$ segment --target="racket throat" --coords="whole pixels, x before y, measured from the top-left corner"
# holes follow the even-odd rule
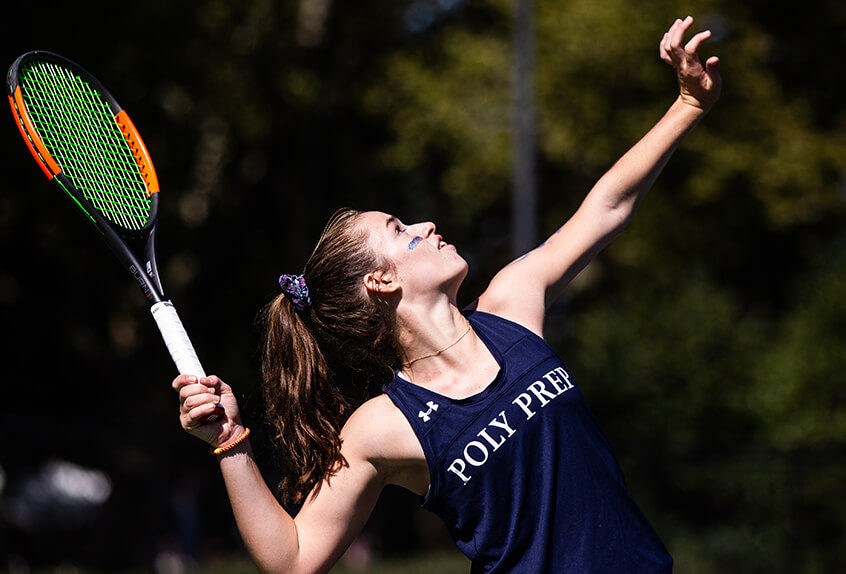
[[[166,299],[166,295],[163,288],[159,272],[157,258],[157,227],[153,225],[143,249],[145,272],[147,276],[162,300]]]

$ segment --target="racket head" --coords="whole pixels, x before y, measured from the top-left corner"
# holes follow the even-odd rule
[[[103,84],[79,65],[55,53],[44,51],[31,51],[17,58],[10,68],[6,80],[9,103],[17,126],[28,148],[45,175],[67,194],[73,204],[100,229],[105,222],[123,237],[144,237],[155,228],[158,211],[158,182],[154,166],[144,143],[130,118]]]

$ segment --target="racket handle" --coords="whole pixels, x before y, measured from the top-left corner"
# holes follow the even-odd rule
[[[156,322],[168,350],[180,374],[189,374],[205,378],[206,374],[203,368],[173,304],[169,301],[161,301],[151,306],[151,312]],[[215,413],[207,417],[204,421],[206,423],[215,422],[223,412],[223,407],[218,405]]]

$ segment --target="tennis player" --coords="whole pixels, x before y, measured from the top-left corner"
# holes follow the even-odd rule
[[[429,222],[408,225],[387,213],[344,210],[333,216],[301,274],[280,277],[281,294],[266,308],[267,337],[263,363],[264,387],[286,467],[282,493],[287,500],[303,504],[294,518],[280,506],[256,466],[232,389],[215,376],[199,379],[183,375],[175,378],[184,429],[214,446],[241,535],[255,563],[264,572],[324,572],[331,568],[363,527],[384,485],[397,484],[422,497],[422,505],[444,521],[459,548],[472,560],[472,572],[572,573],[667,573],[673,569],[670,555],[631,497],[607,441],[570,373],[542,336],[545,310],[572,278],[622,230],[684,136],[701,120],[720,96],[719,58],[701,63],[696,51],[709,34],[708,30],[683,41],[693,19],[676,20],[660,42],[659,55],[676,70],[681,93],[658,123],[597,182],[574,215],[541,246],[503,268],[474,303],[462,310],[456,306],[457,292],[469,269],[466,262]],[[333,385],[332,361],[351,356],[389,368],[383,391],[346,416],[344,400]],[[225,420],[203,425],[218,403],[225,407]]]

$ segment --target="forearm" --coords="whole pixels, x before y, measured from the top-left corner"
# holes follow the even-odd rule
[[[259,569],[265,572],[297,572],[299,543],[296,525],[293,519],[278,502],[268,487],[254,460],[249,441],[245,441],[219,458],[220,467],[236,521],[243,540],[248,551]]]
[[[613,167],[600,179],[585,200],[595,204],[600,209],[607,210],[614,215],[613,219],[623,225],[631,216],[639,203],[654,183],[685,135],[690,132],[705,114],[703,110],[682,102],[679,97],[655,126],[615,163]]]

